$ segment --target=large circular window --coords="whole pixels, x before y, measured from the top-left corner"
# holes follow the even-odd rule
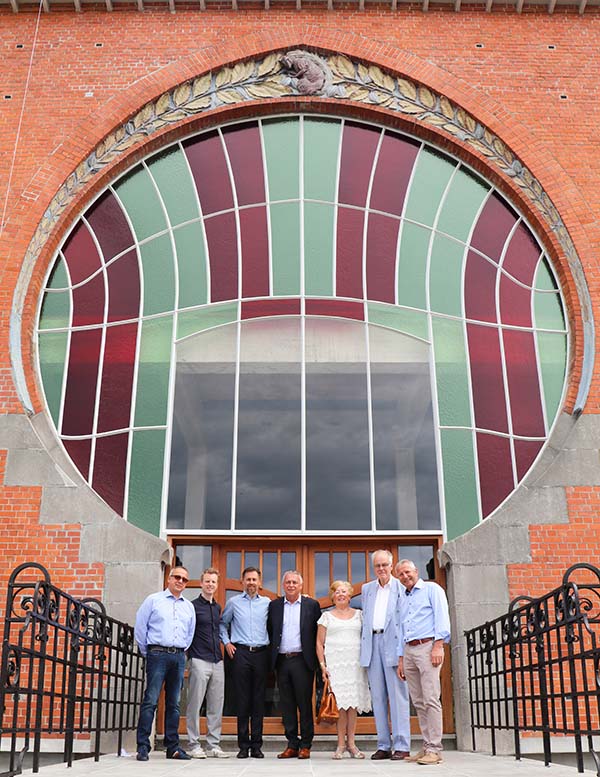
[[[187,138],[144,160],[108,187],[77,221],[58,253],[43,294],[38,325],[39,366],[46,403],[61,442],[84,478],[120,515],[149,530],[273,530],[271,514],[286,512],[278,528],[292,530],[420,531],[445,528],[452,538],[488,516],[517,487],[542,449],[559,408],[565,384],[568,337],[560,292],[543,247],[524,220],[496,189],[457,160],[420,141],[376,126],[320,117],[288,116],[226,126]],[[418,367],[424,442],[417,445],[404,367],[412,347]],[[317,479],[340,485],[335,499],[346,511],[346,527],[335,517],[331,488],[319,491]],[[278,439],[277,447],[265,444],[270,434]],[[277,481],[276,464],[287,474]]]

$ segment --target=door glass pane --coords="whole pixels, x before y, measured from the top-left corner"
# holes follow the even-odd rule
[[[437,465],[432,406],[429,358],[429,346],[423,342],[377,327],[369,327],[370,344],[376,510],[378,530],[437,530],[441,529],[437,474]]]
[[[297,567],[296,562],[296,552],[281,552],[280,557],[280,562],[281,576],[285,571],[292,570],[296,570]]]
[[[212,546],[190,545],[177,545],[176,550],[176,563],[185,566],[189,572],[190,578],[195,579],[199,579],[204,569],[212,565]]]
[[[314,555],[314,568],[315,590],[314,594],[315,598],[320,598],[327,595],[331,581],[329,575],[329,552],[316,552]]]
[[[231,524],[231,490],[235,381],[235,364],[237,337],[235,326],[225,326],[184,340],[177,346],[177,362],[167,522],[168,529],[228,529]]]
[[[420,575],[424,580],[433,580],[435,577],[435,570],[432,546],[420,546],[398,545],[398,560],[407,559],[413,561],[417,567]]]
[[[244,557],[244,561],[243,565],[245,569],[250,566],[253,566],[260,569],[260,556],[259,552],[245,552]]]
[[[226,577],[237,580],[241,578],[241,552],[235,551],[229,551],[226,555]]]
[[[243,530],[254,529],[300,529],[301,487],[301,364],[300,319],[267,319],[243,323],[241,334],[236,506],[236,527]]]
[[[365,552],[351,552],[351,581],[354,585],[358,583],[366,580]]]
[[[332,554],[333,556],[333,580],[348,580],[348,557],[346,552],[336,552]]]
[[[371,521],[365,329],[364,324],[333,319],[307,319],[305,336],[306,350],[306,448],[307,452],[306,517],[306,529],[363,530],[370,528]]]
[[[274,592],[278,592],[277,557],[277,552],[263,552],[262,572],[263,588],[267,589]]]

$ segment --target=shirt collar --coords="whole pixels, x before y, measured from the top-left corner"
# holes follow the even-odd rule
[[[284,597],[284,605],[288,605],[293,606],[300,604],[301,604],[301,594],[295,602],[291,602],[286,598],[288,597]]]
[[[390,577],[390,578],[386,584],[382,586],[378,579],[378,582],[377,580],[378,588],[383,589],[388,589],[391,587],[392,581],[392,577]]]
[[[179,596],[175,596],[167,587],[163,592],[165,596],[165,598],[170,598],[168,597],[175,599],[176,601],[185,597],[181,594]]]

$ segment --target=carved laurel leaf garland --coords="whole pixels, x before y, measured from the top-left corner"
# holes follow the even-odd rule
[[[410,79],[391,75],[376,66],[354,61],[340,54],[321,56],[302,50],[271,53],[262,59],[242,62],[205,74],[181,84],[145,106],[125,124],[106,137],[89,156],[69,177],[52,200],[31,242],[26,259],[35,260],[45,241],[70,200],[92,177],[124,152],[158,131],[192,116],[223,106],[261,99],[314,95],[383,107],[395,113],[407,115],[421,123],[439,129],[460,140],[485,157],[490,164],[512,179],[521,189],[555,234],[572,267],[580,265],[573,243],[561,218],[540,183],[499,137],[446,97]]]

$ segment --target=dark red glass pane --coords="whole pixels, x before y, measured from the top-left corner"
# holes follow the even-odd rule
[[[541,248],[527,227],[522,222],[517,228],[511,239],[507,249],[503,263],[503,269],[519,281],[528,285],[532,285],[541,252]]]
[[[339,207],[337,219],[337,249],[336,272],[336,290],[337,296],[363,298],[362,268],[364,211]]]
[[[111,264],[107,269],[109,297],[108,322],[135,318],[139,317],[140,292],[139,267],[135,250],[131,250]]]
[[[100,197],[91,207],[85,215],[95,234],[101,248],[105,262],[134,245],[134,239],[122,208],[112,192],[107,192]]]
[[[514,440],[518,479],[521,480],[526,474],[535,460],[544,443],[543,441]]]
[[[230,212],[205,220],[205,229],[208,247],[211,281],[211,302],[234,299],[238,298],[238,259],[236,225],[234,212]]]
[[[83,435],[92,434],[101,338],[101,329],[73,331],[71,335],[62,427],[62,433],[66,435]]]
[[[98,423],[98,432],[105,432],[129,427],[138,323],[106,328],[106,335]]]
[[[92,487],[119,515],[123,514],[126,466],[128,445],[128,433],[97,438],[96,446]]]
[[[198,139],[190,141],[184,144],[184,149],[188,159],[199,197],[203,214],[212,213],[233,208],[233,198],[229,174],[222,144],[218,133],[213,132],[203,135]]]
[[[226,145],[235,184],[238,206],[265,202],[265,194],[262,151],[259,130],[257,124],[245,124],[243,125],[235,125],[223,131],[223,135]]]
[[[464,291],[465,299],[465,314],[467,318],[481,321],[496,322],[496,278],[498,267],[480,255],[470,250],[468,254],[465,273]]]
[[[364,307],[362,303],[353,302],[344,300],[328,299],[321,300],[315,299],[306,299],[305,304],[305,309],[306,315],[332,316],[358,320],[364,320]]]
[[[370,201],[370,208],[399,215],[402,213],[406,193],[411,174],[419,148],[417,143],[409,139],[404,139],[386,132],[379,153]]]
[[[532,325],[531,316],[531,292],[529,288],[522,287],[503,274],[500,279],[500,315],[502,323],[511,325],[528,327]]]
[[[507,376],[514,435],[544,437],[545,433],[542,405],[538,375],[534,337],[531,332],[512,330],[504,330],[503,334]]]
[[[240,227],[242,248],[242,297],[250,297],[267,296],[269,292],[269,246],[266,207],[261,207],[239,210]]]
[[[489,515],[514,489],[509,439],[487,434],[477,433],[477,443],[481,500],[483,517]]]
[[[347,123],[344,125],[339,178],[339,202],[358,206],[365,207],[375,154],[381,131],[376,129]]]
[[[73,289],[72,293],[73,299],[73,306],[72,325],[76,327],[98,324],[102,324],[104,320],[105,290],[103,273],[100,273],[89,281]]]
[[[89,473],[89,468],[91,448],[91,438],[80,440],[62,440],[68,454],[75,465],[83,477],[87,480]]]
[[[67,240],[63,248],[63,252],[68,266],[71,284],[76,284],[87,278],[101,267],[101,260],[98,251],[91,234],[87,227],[84,223],[79,222]]]
[[[399,220],[370,212],[368,221],[367,232],[367,299],[395,303],[395,277],[397,244],[399,225]]]
[[[275,299],[257,300],[246,301],[242,302],[242,310],[241,315],[242,319],[246,319],[257,318],[265,316],[292,315],[299,315],[301,311],[300,300],[297,298],[292,299],[279,298]]]
[[[478,428],[502,432],[508,432],[507,417],[498,330],[492,327],[467,324],[467,328],[475,423]]]
[[[495,195],[491,195],[488,199],[481,212],[474,230],[471,242],[472,247],[482,252],[496,262],[499,262],[507,239],[517,219],[513,211]]]

